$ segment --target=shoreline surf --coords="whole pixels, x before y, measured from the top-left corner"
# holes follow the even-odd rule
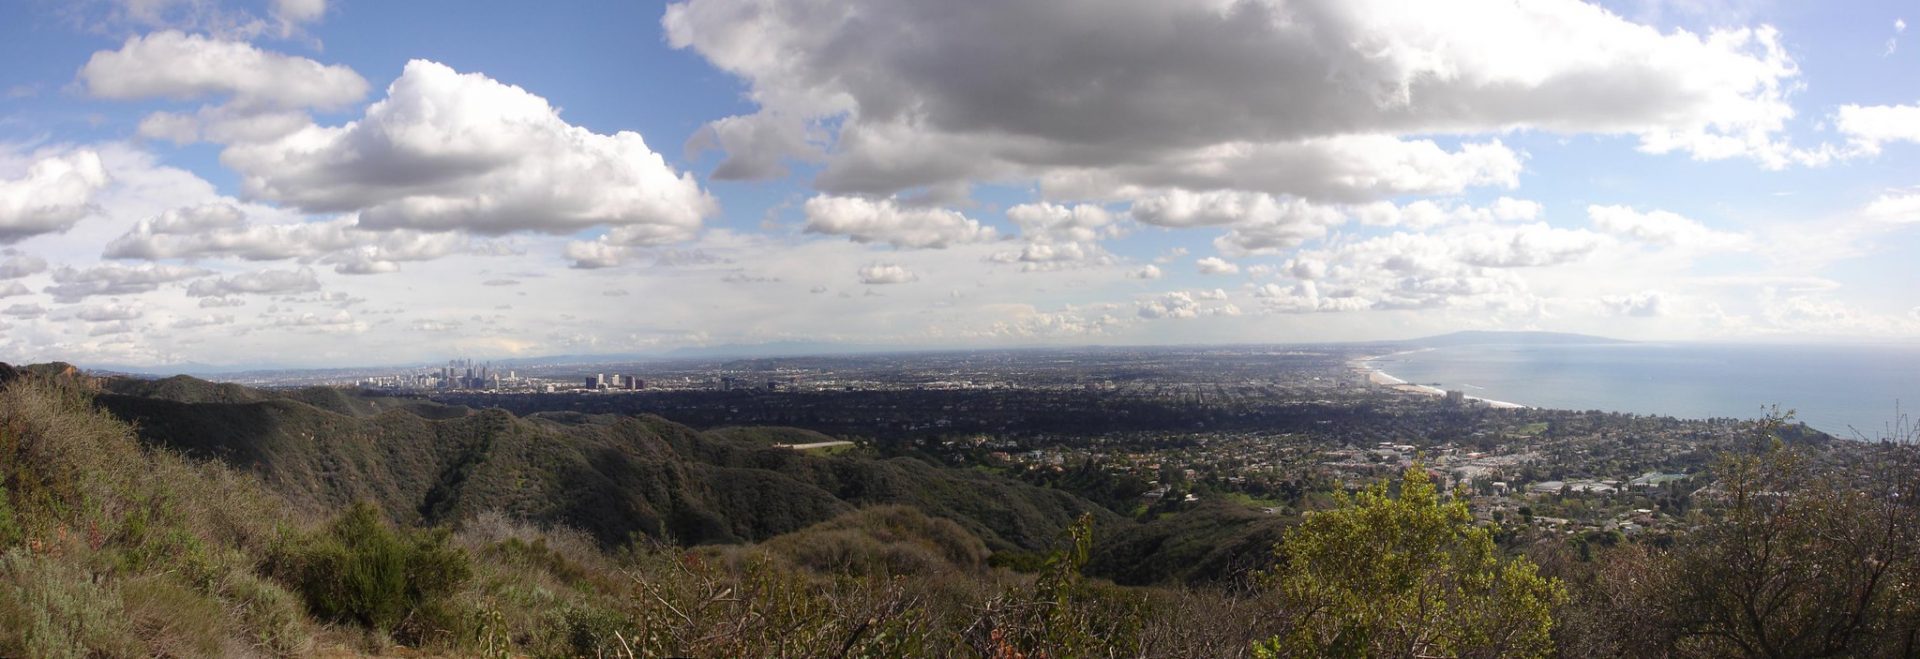
[[[1387,372],[1374,363],[1378,359],[1432,350],[1432,348],[1423,348],[1361,358],[1350,363],[1354,368],[1366,372],[1369,384],[1405,393],[1435,397],[1444,397],[1448,394],[1446,390],[1436,387],[1411,383]],[[1465,399],[1496,409],[1528,409],[1532,406],[1512,402],[1462,394]]]

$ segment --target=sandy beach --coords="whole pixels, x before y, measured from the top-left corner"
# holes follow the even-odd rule
[[[1438,397],[1445,397],[1446,391],[1437,387],[1409,383],[1382,370],[1373,364],[1375,360],[1419,351],[1404,351],[1385,355],[1368,357],[1351,362],[1354,368],[1365,372],[1371,384],[1407,393]],[[1521,404],[1467,395],[1466,399],[1497,409],[1523,409],[1529,407]]]

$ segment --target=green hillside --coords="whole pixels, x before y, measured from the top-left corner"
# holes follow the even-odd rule
[[[732,428],[702,433],[660,418],[544,413],[521,419],[501,410],[476,411],[421,402],[357,397],[339,390],[302,390],[282,395],[182,377],[150,382],[107,381],[97,402],[108,411],[135,424],[146,443],[221,462],[251,473],[299,507],[312,511],[333,510],[361,500],[376,503],[400,524],[452,523],[488,511],[583,530],[609,548],[639,536],[688,544],[722,544],[757,541],[796,530],[867,505],[902,504],[955,521],[996,549],[1044,550],[1077,516],[1091,513],[1102,527],[1119,522],[1112,512],[1068,494],[976,472],[940,468],[917,460],[809,455],[771,445],[831,440],[817,433],[792,429]]]

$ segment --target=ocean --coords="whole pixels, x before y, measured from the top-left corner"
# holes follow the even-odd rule
[[[1591,409],[1692,418],[1724,417],[1751,418],[1764,416],[1773,405],[1796,411],[1795,419],[1840,437],[1881,439],[1896,420],[1896,406],[1911,419],[1920,408],[1920,346],[1813,346],[1677,343],[1624,343],[1565,345],[1483,345],[1448,347],[1385,356],[1372,361],[1374,367],[1410,383],[1462,390],[1466,395],[1536,407],[1587,410]]]

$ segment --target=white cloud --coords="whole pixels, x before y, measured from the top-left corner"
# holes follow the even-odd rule
[[[262,110],[310,108],[339,109],[359,100],[368,92],[368,82],[344,65],[324,65],[310,59],[265,51],[245,42],[221,40],[172,30],[128,38],[119,50],[95,52],[78,75],[87,92],[98,98],[121,99],[168,98],[182,100],[213,96],[230,96],[232,110],[244,114]]]
[[[1211,275],[1234,274],[1240,273],[1240,267],[1236,264],[1217,257],[1206,257],[1195,261],[1200,274]]]
[[[655,245],[690,239],[699,229],[703,218],[717,211],[715,201],[688,175],[678,174],[634,132],[601,135],[565,122],[544,98],[478,74],[461,74],[439,63],[414,60],[360,120],[338,127],[309,126],[272,142],[233,144],[222,153],[221,161],[239,172],[247,194],[284,203],[309,212],[357,212],[359,226],[369,229],[464,230],[491,236],[519,231],[566,234],[597,226],[617,227],[607,239],[622,245]]]
[[[1149,319],[1190,319],[1199,316],[1199,305],[1188,292],[1174,291],[1136,303],[1136,312],[1139,317]]]
[[[1269,254],[1298,246],[1308,240],[1324,236],[1328,229],[1344,222],[1347,218],[1340,210],[1295,199],[1281,199],[1265,193],[1222,191],[1198,193],[1174,190],[1135,200],[1129,212],[1139,222],[1170,227],[1226,226],[1232,229],[1214,243],[1216,247],[1228,255]]]
[[[803,208],[806,219],[805,231],[811,233],[848,236],[853,241],[863,243],[884,243],[900,248],[944,248],[957,244],[991,241],[997,236],[995,230],[957,212],[939,208],[903,208],[893,199],[873,199],[819,195],[808,200]]]
[[[1114,215],[1103,207],[1093,204],[1062,205],[1046,202],[1015,205],[1005,213],[1021,230],[1021,235],[1031,240],[1070,242],[1090,242],[1115,236],[1117,232]]]
[[[3,284],[0,284],[0,298],[14,297],[31,295],[32,291],[18,281],[7,281]]]
[[[1659,210],[1641,212],[1626,206],[1590,205],[1586,210],[1596,228],[1613,235],[1660,246],[1697,250],[1743,249],[1752,243],[1745,235],[1713,230],[1696,221],[1669,211]]]
[[[295,259],[314,260],[335,265],[335,271],[345,274],[372,274],[398,271],[399,263],[430,260],[473,250],[472,242],[465,235],[401,230],[373,231],[360,228],[351,217],[325,221],[297,221],[275,224],[250,224],[243,210],[224,200],[169,210],[138,222],[125,233],[107,244],[102,256],[117,259],[193,259],[215,257],[233,257],[251,261]]]
[[[901,284],[917,281],[919,276],[905,267],[896,264],[884,263],[877,263],[861,267],[857,273],[861,283],[871,285]]]
[[[1353,207],[1349,211],[1362,225],[1400,227],[1422,230],[1453,223],[1471,222],[1530,221],[1538,219],[1544,208],[1537,202],[1500,196],[1491,206],[1477,207],[1465,204],[1444,204],[1431,200],[1420,200],[1403,205],[1382,201]]]
[[[326,0],[273,0],[273,11],[274,15],[287,22],[296,24],[316,21],[325,13],[327,4]]]
[[[15,279],[40,273],[47,270],[48,264],[45,259],[32,255],[18,254],[8,257],[0,263],[0,279]]]
[[[1281,313],[1342,312],[1364,310],[1373,307],[1372,301],[1358,296],[1327,297],[1321,295],[1317,284],[1312,281],[1300,281],[1290,288],[1273,283],[1260,285],[1254,289],[1254,296],[1261,300],[1262,307],[1270,311]]]
[[[1431,140],[1398,138],[1386,135],[1343,135],[1282,144],[1231,143],[1168,155],[1164,159],[1117,163],[1099,168],[1066,166],[1049,168],[1040,174],[1041,188],[1047,195],[1066,198],[1121,198],[1141,187],[1198,190],[1232,189],[1337,201],[1358,201],[1386,196],[1456,194],[1478,186],[1516,187],[1523,166],[1521,156],[1497,140],[1484,143],[1467,143],[1450,152]]]
[[[370,327],[366,322],[355,320],[351,313],[344,310],[325,315],[309,312],[272,316],[267,319],[269,324],[277,327],[301,329],[324,333],[357,333],[364,332]]]
[[[1456,254],[1460,261],[1472,265],[1497,268],[1536,267],[1563,264],[1580,259],[1603,244],[1603,236],[1583,230],[1570,230],[1551,227],[1545,223],[1532,223],[1498,230],[1463,234],[1456,237]]]
[[[1864,216],[1876,222],[1894,224],[1920,223],[1920,193],[1910,192],[1884,194],[1868,204],[1863,211]]]
[[[266,270],[239,274],[231,276],[202,279],[192,282],[187,289],[188,296],[208,298],[251,294],[280,295],[319,291],[320,285],[314,272],[309,269],[294,270]]]
[[[123,321],[137,319],[144,315],[144,311],[137,306],[126,304],[106,304],[104,305],[95,305],[82,308],[75,313],[75,318],[85,321],[92,322]]]
[[[593,241],[570,241],[564,249],[564,256],[572,262],[572,267],[579,269],[596,269],[613,267],[621,264],[631,257],[632,249],[625,246],[612,244],[603,240]]]
[[[37,304],[13,304],[0,311],[0,315],[4,315],[15,318],[27,319],[38,318],[47,315],[47,309]]]
[[[1896,105],[1864,106],[1848,104],[1840,107],[1835,114],[1834,121],[1835,129],[1848,139],[1850,147],[1858,153],[1867,155],[1878,154],[1885,143],[1920,142],[1920,105]]]
[[[1112,256],[1096,243],[1064,242],[1032,242],[1017,250],[997,252],[988,256],[987,261],[998,263],[1021,263],[1024,271],[1040,271],[1057,269],[1069,266],[1094,264],[1103,265],[1113,262]]]
[[[235,323],[235,316],[228,314],[211,314],[202,316],[178,319],[169,326],[175,329],[189,329],[227,325]]]
[[[1159,267],[1149,264],[1128,273],[1130,278],[1147,280],[1160,279],[1163,274]]]
[[[36,235],[65,231],[95,210],[93,197],[110,182],[98,153],[88,150],[78,150],[70,153],[46,156],[35,161],[20,179],[0,178],[0,244],[14,243]]]
[[[1669,304],[1666,295],[1658,291],[1643,291],[1635,294],[1602,296],[1601,302],[1610,312],[1616,315],[1634,317],[1652,317],[1666,315]]]
[[[45,290],[59,302],[74,302],[90,296],[107,295],[132,295],[153,292],[163,285],[197,277],[207,274],[206,270],[183,266],[152,264],[137,266],[125,266],[113,264],[103,264],[85,269],[63,266],[53,269],[51,275],[54,285]]]

